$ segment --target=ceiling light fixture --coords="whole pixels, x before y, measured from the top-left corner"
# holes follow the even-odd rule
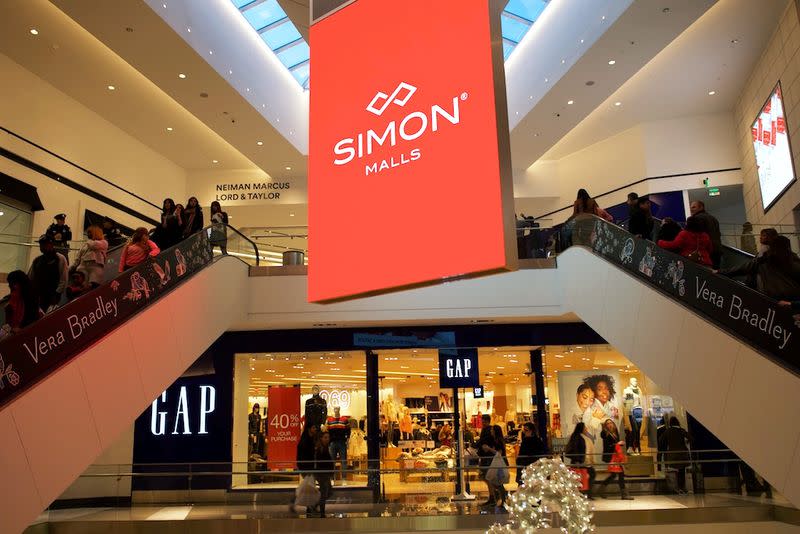
[[[185,79],[187,77],[186,74],[182,73],[179,73],[178,76],[180,79]]]
[[[712,96],[716,94],[716,91],[713,90],[708,92],[708,95]]]
[[[174,131],[173,130],[173,128],[171,127],[167,127],[166,130],[170,132]]]
[[[616,61],[612,59],[613,60],[609,60],[608,63],[610,65],[615,65]]]
[[[574,101],[572,100],[570,100],[566,103],[569,105],[575,104],[574,103]]]
[[[113,91],[117,88],[113,85],[108,85],[107,88],[108,90]]]
[[[622,103],[618,101],[617,103],[616,101],[614,105],[617,106],[621,106]]]
[[[293,169],[291,168],[293,167],[287,166],[286,165],[285,170],[289,171]]]
[[[259,146],[263,146],[263,141],[257,141],[257,145]]]
[[[37,29],[33,28],[29,30],[32,35],[38,35],[39,33]]]
[[[211,161],[213,162],[211,163],[215,164],[219,163],[219,161],[215,159]]]

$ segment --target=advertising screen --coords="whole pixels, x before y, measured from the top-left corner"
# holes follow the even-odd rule
[[[489,1],[436,0],[357,0],[311,25],[311,59],[309,186],[309,302],[326,301],[516,267],[513,201],[501,40],[491,38],[499,28],[499,8]]]
[[[794,169],[790,142],[780,82],[779,82],[768,99],[752,126],[752,136],[757,166],[763,207],[766,212],[796,179]]]

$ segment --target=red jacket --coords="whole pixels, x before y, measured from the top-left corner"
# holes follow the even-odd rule
[[[678,252],[682,256],[687,257],[696,251],[700,252],[700,263],[708,266],[712,266],[711,255],[713,247],[710,236],[705,232],[693,232],[686,230],[681,230],[673,241],[659,240],[657,244],[661,247],[670,250]]]
[[[612,456],[611,461],[608,466],[608,472],[615,473],[620,473],[624,472],[623,465],[627,462],[627,458],[624,447],[624,442],[620,442],[622,441],[616,443],[614,452]]]

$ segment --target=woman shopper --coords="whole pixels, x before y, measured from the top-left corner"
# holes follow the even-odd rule
[[[183,220],[183,225],[182,236],[184,239],[197,232],[203,228],[203,217],[202,210],[196,197],[190,197],[185,208],[182,212],[181,216]]]
[[[718,271],[721,275],[734,276],[740,274],[746,274],[754,280],[755,288],[760,292],[773,299],[787,301],[800,300],[800,259],[792,251],[789,239],[785,236],[777,236],[770,242],[769,247],[764,254],[737,268]]]
[[[690,464],[689,443],[690,439],[687,431],[682,428],[677,418],[673,415],[669,420],[668,426],[659,439],[659,448],[665,451],[665,463],[667,469],[677,469],[677,493],[686,493],[686,484],[685,469]]]
[[[504,440],[501,427],[498,425],[494,425],[489,428],[491,437],[489,441],[482,444],[483,451],[491,457],[493,463],[498,454],[507,468],[508,462],[506,454]],[[505,501],[507,497],[507,492],[502,481],[494,479],[490,481],[487,476],[486,484],[491,486],[490,493],[494,498],[494,513],[508,513],[505,507]]]
[[[71,269],[83,272],[90,287],[93,288],[99,287],[104,281],[104,270],[108,249],[108,243],[104,237],[102,229],[99,226],[93,225],[87,228],[86,232],[87,240],[79,251]]]
[[[306,425],[298,442],[296,457],[297,469],[301,477],[301,486],[304,478],[309,476],[314,477],[318,430],[317,425]],[[307,507],[306,512],[311,514],[314,510],[314,507]]]
[[[8,303],[5,308],[5,323],[0,331],[0,338],[17,332],[39,319],[43,314],[39,306],[38,297],[27,274],[19,269],[7,274],[7,281],[10,291]]]
[[[613,222],[613,217],[603,209],[599,207],[598,203],[591,197],[585,189],[579,189],[577,193],[576,199],[573,205],[573,216],[585,213],[598,216],[610,222]]]
[[[123,272],[143,262],[149,258],[157,256],[160,252],[160,250],[156,243],[150,240],[148,231],[145,227],[140,227],[135,230],[129,242],[124,248],[120,260],[119,272]]]
[[[566,459],[570,460],[570,466],[576,469],[586,469],[588,474],[588,488],[582,492],[590,499],[592,499],[592,490],[594,483],[596,472],[593,466],[587,463],[586,452],[586,438],[583,436],[586,430],[584,422],[579,422],[576,425],[566,445],[564,453]]]
[[[546,446],[539,436],[535,426],[530,422],[525,422],[522,428],[522,437],[518,455],[516,459],[516,480],[518,487],[522,485],[522,474],[525,468],[548,454]]]
[[[675,251],[681,255],[697,263],[708,266],[712,266],[711,254],[713,247],[709,234],[704,231],[701,221],[697,217],[691,216],[686,220],[686,228],[680,231],[674,240],[666,240],[662,239],[657,242],[658,246],[665,249]]]
[[[325,512],[326,502],[332,492],[332,479],[335,469],[335,464],[330,453],[330,433],[326,431],[320,434],[315,451],[315,477],[320,489],[320,499],[318,507],[321,519],[325,517]]]
[[[166,198],[163,203],[163,208],[161,216],[161,223],[157,229],[156,234],[156,239],[160,249],[165,250],[177,244],[180,239],[182,224],[181,214],[176,208],[174,201],[170,198]]]
[[[210,241],[212,254],[215,246],[219,247],[223,255],[227,255],[227,232],[228,216],[226,212],[222,211],[221,204],[217,201],[212,201],[210,209],[212,227],[210,237]]]
[[[602,483],[599,495],[603,496],[606,488],[616,477],[620,488],[621,500],[632,500],[627,491],[625,486],[624,469],[624,465],[627,461],[625,450],[625,443],[620,438],[617,426],[613,420],[607,419],[604,423],[601,435],[603,442],[603,461],[607,463],[609,475]]]

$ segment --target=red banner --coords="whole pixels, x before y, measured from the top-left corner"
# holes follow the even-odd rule
[[[267,426],[268,452],[267,456],[270,470],[296,469],[296,460],[297,446],[301,434],[300,411],[300,386],[282,387],[270,386],[268,390],[268,417]]]

